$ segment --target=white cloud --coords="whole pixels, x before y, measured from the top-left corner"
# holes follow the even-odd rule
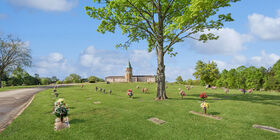
[[[248,65],[250,65],[258,67],[263,66],[267,68],[270,67],[272,67],[274,63],[275,64],[280,58],[280,56],[277,55],[273,53],[269,54],[267,54],[264,50],[262,51],[261,52],[261,56],[257,56],[251,57],[248,61]]]
[[[72,65],[64,58],[62,54],[55,52],[56,53],[52,53],[47,56],[44,56],[40,58],[41,59],[35,61],[34,68],[34,73],[38,73],[40,76],[45,77],[57,76],[62,77],[68,76],[70,74],[76,72],[76,71],[73,65]]]
[[[207,31],[204,33],[208,33],[210,32],[219,36],[219,39],[217,40],[210,40],[205,43],[204,43],[200,41],[194,41],[192,48],[199,53],[206,54],[217,54],[232,55],[242,50],[245,50],[246,48],[244,45],[245,42],[249,42],[252,38],[251,36],[245,34],[241,34],[237,32],[233,29],[229,28],[222,28],[224,29]]]
[[[216,62],[217,66],[220,71],[220,72],[225,69],[229,70],[233,68],[236,68],[243,65],[247,67],[250,66],[260,67],[262,66],[266,68],[272,67],[280,58],[280,56],[277,55],[273,53],[269,54],[267,54],[264,50],[262,51],[260,56],[254,56],[249,58],[245,58],[247,57],[241,55],[233,56],[231,60],[228,62],[223,61],[219,60],[214,60],[212,61]]]
[[[196,71],[192,68],[188,68],[174,67],[166,66],[165,75],[166,75],[166,79],[168,82],[172,82],[176,80],[175,79],[179,76],[182,76],[182,79],[185,80],[190,79],[194,79],[193,75],[192,74]]]
[[[270,17],[267,17],[263,15],[259,14],[253,14],[248,16],[249,23],[250,29],[251,32],[255,35],[259,37],[264,40],[280,40],[280,9],[278,12],[279,17],[274,18]]]
[[[79,62],[82,67],[84,67],[82,71],[87,74],[84,75],[91,75],[89,74],[97,75],[103,77],[109,76],[116,75],[124,76],[125,72],[125,69],[128,64],[129,59],[133,68],[133,74],[138,75],[155,74],[155,70],[152,63],[152,60],[154,53],[149,53],[145,50],[133,50],[128,52],[128,55],[123,54],[125,53],[120,53],[116,51],[112,51],[96,49],[94,46],[90,46],[83,51],[80,56]]]
[[[14,5],[24,7],[33,8],[46,11],[67,11],[71,9],[78,4],[78,0],[8,0]]]

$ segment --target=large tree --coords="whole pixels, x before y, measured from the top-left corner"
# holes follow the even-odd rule
[[[6,36],[0,36],[0,80],[3,78],[1,78],[5,72],[11,71],[18,67],[31,66],[31,59],[30,50],[25,44],[25,42],[21,41],[21,40],[10,35]],[[0,88],[1,86],[1,80],[0,82]]]
[[[225,7],[229,7],[232,2],[235,2],[239,0],[92,0],[95,3],[93,7],[86,6],[85,9],[90,17],[101,21],[97,31],[102,33],[109,32],[115,32],[116,26],[117,26],[122,30],[123,34],[127,34],[128,40],[122,44],[115,45],[118,47],[122,47],[126,48],[130,46],[132,42],[136,42],[140,40],[147,40],[148,44],[148,51],[156,50],[157,59],[157,99],[167,99],[165,88],[165,72],[164,57],[166,53],[172,56],[176,55],[177,53],[173,51],[174,44],[184,41],[185,38],[190,38],[202,41],[217,39],[218,37],[213,34],[208,32],[203,32],[213,29],[219,29],[223,27],[223,23],[227,21],[233,21],[230,14],[217,14],[220,8]],[[195,35],[199,33],[199,36]]]

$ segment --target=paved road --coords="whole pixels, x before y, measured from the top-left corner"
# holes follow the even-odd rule
[[[22,89],[7,91],[0,92],[0,132],[18,115],[25,107],[28,103],[32,99],[33,95],[39,92],[48,88],[49,87],[46,87],[42,88],[30,88]]]

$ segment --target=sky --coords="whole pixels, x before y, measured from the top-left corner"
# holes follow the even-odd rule
[[[114,34],[110,33],[102,34],[96,31],[100,21],[90,18],[85,12],[84,7],[93,5],[92,0],[0,0],[0,35],[4,35],[11,34],[22,39],[31,50],[32,56],[32,67],[26,69],[32,76],[36,73],[43,77],[49,77],[56,76],[61,80],[72,73],[76,73],[80,75],[84,78],[93,75],[103,78],[109,76],[124,75],[125,70],[129,60],[133,68],[133,75],[156,75],[156,56],[155,52],[148,53],[147,48],[147,44],[144,40],[134,44],[126,50],[122,48],[115,48],[114,46],[127,40],[126,36],[121,34],[121,31],[117,30]],[[195,41],[191,39],[187,39],[182,43],[174,45],[174,50],[179,54],[175,57],[165,56],[166,74],[167,81],[174,81],[179,75],[185,80],[190,78],[194,79],[193,74],[197,60],[201,60],[205,62],[211,61],[215,61],[220,71],[226,69],[236,68],[241,65],[258,67],[263,66],[267,68],[271,67],[276,61],[280,59],[280,0],[242,0],[229,7],[220,10],[221,13],[231,13],[234,21],[225,24],[224,28],[220,30],[212,30],[211,32],[219,35],[219,39],[205,43]]]

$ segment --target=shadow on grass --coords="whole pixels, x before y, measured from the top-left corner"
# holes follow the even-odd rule
[[[70,124],[74,124],[83,123],[86,121],[82,119],[72,119],[74,120],[70,120]]]
[[[210,112],[207,114],[214,115],[219,115],[221,113],[217,112]]]
[[[267,105],[271,105],[280,106],[280,94],[279,96],[275,95],[271,95],[255,94],[236,94],[213,94],[208,96],[213,98],[208,98],[207,101],[227,100],[244,101],[254,103],[258,103]],[[198,100],[200,100],[199,98],[199,94],[191,94],[193,95],[188,95],[190,96],[197,97]]]

